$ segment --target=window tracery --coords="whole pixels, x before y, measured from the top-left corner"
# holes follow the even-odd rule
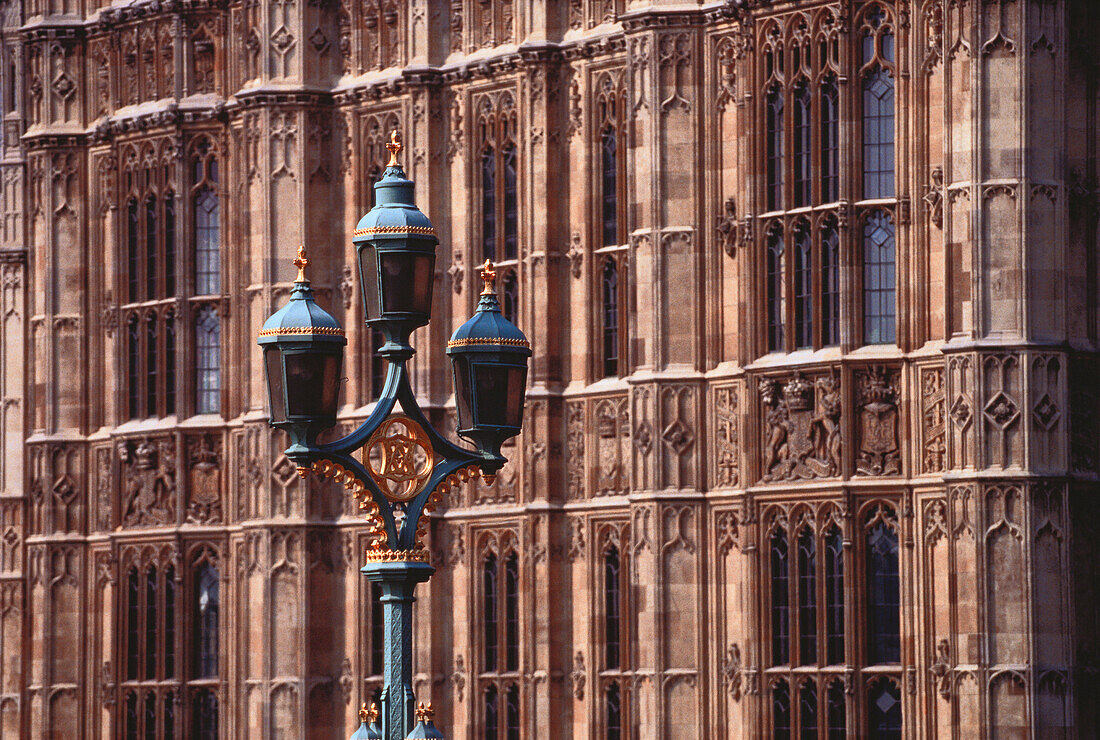
[[[495,740],[518,740],[521,726],[521,705],[520,593],[519,589],[520,565],[516,535],[510,530],[498,534],[486,532],[481,541],[479,565],[480,607],[477,634],[481,636],[479,675],[482,700],[480,710],[483,737]]]

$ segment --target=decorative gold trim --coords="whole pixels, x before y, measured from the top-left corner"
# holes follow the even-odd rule
[[[346,331],[341,328],[327,327],[288,327],[284,328],[270,329],[260,330],[259,337],[279,335],[321,335],[344,336]]]
[[[400,134],[397,129],[391,131],[390,142],[385,145],[390,153],[390,158],[387,167],[400,166],[398,159],[398,154],[402,151],[403,147]]]
[[[524,339],[490,338],[478,338],[474,337],[448,341],[447,347],[458,347],[474,345],[507,346],[518,346],[530,349],[530,344],[528,340]]]
[[[377,428],[363,448],[362,463],[383,494],[391,501],[406,502],[417,496],[431,477],[435,462],[435,458],[430,439],[424,429],[414,420],[404,414],[392,414]]]
[[[413,550],[392,550],[367,548],[363,551],[366,562],[417,562],[430,563],[430,553],[427,549]]]
[[[438,232],[432,227],[406,226],[395,226],[391,227],[381,226],[353,230],[353,237],[363,236],[373,234],[412,234],[436,236]]]
[[[372,546],[375,550],[385,548],[388,543],[388,536],[379,506],[367,492],[366,484],[355,475],[354,471],[348,470],[338,463],[327,460],[319,460],[313,462],[309,470],[321,478],[331,478],[351,492],[354,499],[358,500],[360,510],[364,512],[369,523],[368,534],[375,538]]]
[[[486,258],[484,265],[479,271],[479,277],[483,280],[484,286],[480,295],[493,295],[495,292],[495,281],[497,273],[491,260]]]
[[[297,252],[297,256],[293,263],[298,269],[298,273],[295,282],[308,282],[305,272],[306,267],[310,264],[310,260],[307,257],[304,249],[304,245],[299,245]]]

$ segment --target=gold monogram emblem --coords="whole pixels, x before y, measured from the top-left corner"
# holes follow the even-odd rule
[[[422,427],[410,418],[402,415],[395,415],[390,417],[374,432],[363,451],[363,464],[386,497],[396,501],[408,501],[419,493],[430,477],[434,461],[430,440]]]

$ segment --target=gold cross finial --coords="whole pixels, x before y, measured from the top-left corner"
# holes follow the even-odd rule
[[[401,166],[397,158],[398,154],[402,151],[403,147],[400,134],[396,128],[391,133],[390,142],[385,145],[389,151],[391,156],[387,166]]]
[[[310,261],[306,256],[304,246],[300,245],[297,251],[297,256],[293,263],[298,269],[298,273],[295,282],[309,282],[305,274],[305,268],[309,265]]]
[[[480,295],[491,295],[495,292],[494,283],[497,274],[491,260],[487,259],[479,272],[480,277],[484,282],[484,288]]]
[[[420,703],[415,712],[415,720],[418,722],[427,722],[432,720],[434,713],[430,702],[426,704]]]
[[[375,723],[379,716],[379,711],[376,703],[372,702],[368,710],[366,702],[364,702],[359,711],[359,715],[361,722],[366,722]]]
[[[369,713],[366,702],[363,702],[359,710],[358,714],[361,722],[367,722],[369,717]]]

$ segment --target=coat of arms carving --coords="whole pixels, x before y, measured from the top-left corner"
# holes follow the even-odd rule
[[[119,442],[118,449],[119,459],[124,465],[122,506],[122,517],[124,525],[166,525],[175,523],[175,459],[174,442],[168,438],[158,441],[142,440],[132,447],[130,442]]]
[[[899,393],[895,379],[885,367],[876,366],[860,376],[859,389],[858,450],[856,464],[856,475],[880,476],[900,474],[900,454],[897,434]]]
[[[834,376],[823,376],[812,381],[798,373],[785,384],[770,378],[762,380],[759,387],[765,411],[762,454],[762,480],[766,482],[831,477],[839,475],[841,466],[841,441],[840,426],[841,404],[839,383]]]

